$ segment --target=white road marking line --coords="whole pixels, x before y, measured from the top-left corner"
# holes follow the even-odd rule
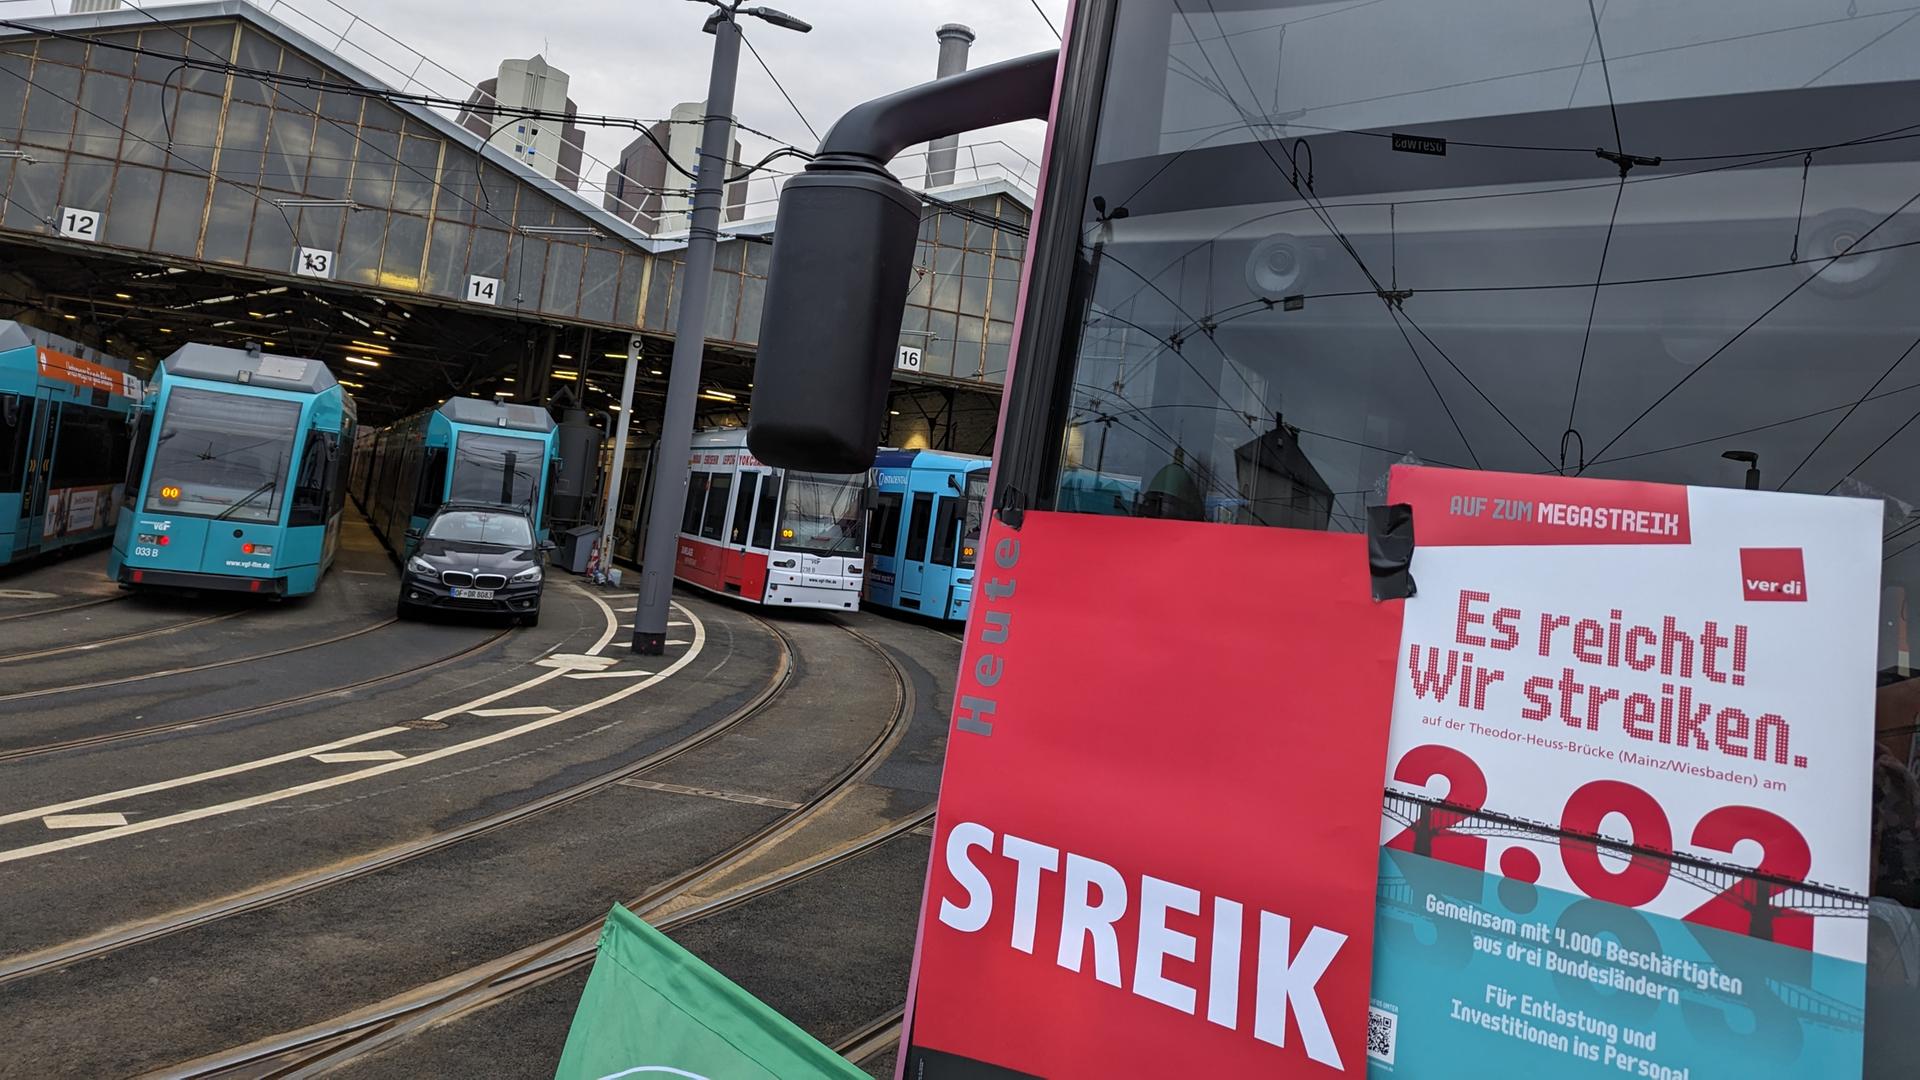
[[[570,679],[581,680],[619,678],[632,678],[646,676],[652,673],[639,670],[623,671],[608,670],[604,671],[584,672],[571,673],[566,676]]]
[[[42,818],[43,822],[47,829],[72,829],[95,828],[124,826],[128,823],[125,815],[118,813],[95,813],[97,814],[53,815]]]
[[[311,755],[314,760],[327,764],[379,761],[390,761],[403,759],[404,755],[396,751],[388,750],[373,751],[323,753]]]
[[[390,726],[332,742],[178,778],[100,794],[0,816],[1,825],[184,786],[309,757],[316,753],[329,751],[410,730],[402,727]]]
[[[550,706],[528,706],[507,708],[470,710],[470,715],[489,718],[521,716],[548,715],[560,711]]]
[[[689,625],[686,621],[682,620],[676,621],[669,621],[667,625],[669,628],[674,627],[684,627]],[[631,623],[623,623],[620,629],[627,630],[632,630],[635,624]]]
[[[612,609],[617,613],[622,614],[632,614],[637,613],[637,604],[636,606],[619,608]]]
[[[705,646],[704,626],[694,617],[694,646],[655,676],[582,705],[502,731],[398,761],[388,762],[345,774],[245,798],[54,841],[0,851],[0,863],[11,862],[257,807],[436,761],[533,732],[615,703],[665,680],[696,658]],[[356,739],[362,739],[408,730],[393,726]],[[81,806],[108,800],[114,796],[101,796],[78,801]],[[232,772],[257,767],[257,763],[233,767]],[[159,786],[178,786],[178,781]],[[48,810],[29,816],[43,816]]]
[[[440,721],[515,695],[558,677],[564,673],[565,669],[555,668],[537,677],[459,705],[428,715],[422,719]],[[596,654],[609,643],[617,632],[617,621],[608,605],[598,597],[583,589],[578,590],[601,607],[606,618],[606,628],[594,647],[588,650],[589,655]]]
[[[682,627],[687,626],[690,624],[684,620],[670,620],[667,624],[668,627]]]
[[[536,666],[574,670],[603,670],[619,662],[618,658],[579,654],[562,654],[553,655],[535,662]]]
[[[620,786],[722,800],[753,805],[773,807],[790,810],[799,810],[802,804],[754,795],[715,790],[633,778],[615,781]]]

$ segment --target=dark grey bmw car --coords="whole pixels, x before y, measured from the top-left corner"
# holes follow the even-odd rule
[[[396,614],[405,619],[425,610],[495,613],[512,617],[525,625],[537,625],[543,589],[545,551],[553,545],[536,542],[530,520],[518,513],[501,508],[449,505],[435,514],[421,534],[408,536],[412,550],[405,562]]]

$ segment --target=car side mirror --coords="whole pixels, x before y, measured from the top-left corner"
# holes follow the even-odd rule
[[[557,550],[558,546],[555,542],[549,539],[544,539],[539,542],[539,549],[544,553],[550,553]]]
[[[405,531],[404,536],[405,541],[409,544],[417,543],[421,538],[422,534],[420,530],[410,528]]]

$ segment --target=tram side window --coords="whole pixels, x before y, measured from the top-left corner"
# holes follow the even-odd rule
[[[958,512],[960,500],[944,496],[938,499],[939,505],[934,532],[935,544],[929,561],[938,565],[953,566],[959,538],[960,516]]]
[[[0,393],[0,492],[18,491],[22,486],[26,470],[27,446],[34,409],[32,400],[13,393]]]
[[[425,447],[417,489],[413,514],[417,517],[431,517],[440,507],[446,486],[447,452],[445,447]]]
[[[295,479],[295,485],[289,511],[288,525],[294,527],[323,525],[326,521],[329,506],[328,483],[335,470],[338,445],[338,433],[313,430],[309,432]]]
[[[153,420],[152,409],[137,409],[127,461],[127,469],[125,479],[124,498],[129,504],[137,498],[139,488],[144,478],[149,450]]]
[[[735,496],[732,522],[728,532],[728,543],[745,545],[749,532],[749,526],[756,490],[761,478],[759,474],[743,472],[740,476],[741,481]]]
[[[60,488],[112,484],[122,471],[113,459],[112,414],[102,409],[69,404],[62,406],[50,482],[53,488]]]
[[[926,547],[931,524],[933,495],[929,493],[919,493],[914,496],[906,545],[901,557],[917,561],[924,561],[926,557]]]
[[[891,556],[893,546],[897,539],[904,498],[902,493],[880,493],[878,497],[869,528],[867,550],[871,555]]]
[[[776,482],[776,474],[767,474],[760,487],[752,534],[752,546],[759,549],[771,549],[776,523],[776,513],[780,484]]]
[[[338,451],[334,456],[334,464],[329,481],[328,517],[341,512],[344,507],[352,474],[352,463],[355,456],[355,440],[353,430],[350,426],[347,433],[341,437]]]
[[[715,541],[722,540],[728,504],[728,497],[733,481],[733,475],[724,473],[711,476],[711,490],[707,499],[699,533],[702,538]]]
[[[707,473],[694,473],[689,476],[687,496],[681,531],[688,534],[698,534],[703,508],[711,475]]]

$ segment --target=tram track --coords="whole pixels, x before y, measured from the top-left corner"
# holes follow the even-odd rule
[[[299,705],[365,689],[398,679],[421,674],[464,660],[500,642],[513,632],[510,626],[457,652],[397,671],[260,704],[195,718],[14,749],[0,749],[0,763],[8,762],[194,728]]]
[[[0,655],[0,665],[45,658],[76,652],[91,651],[168,634],[235,618],[248,613],[245,608],[232,611],[209,615],[199,615],[180,621],[106,637],[44,648]]]
[[[128,594],[122,593],[73,604],[54,607],[37,609],[0,615],[0,624],[25,619],[60,614],[124,601],[128,598]]]
[[[316,1075],[438,1024],[479,1009],[591,963],[603,918],[581,927],[331,1021],[147,1074],[171,1078],[284,1077]],[[860,840],[709,898],[696,892],[701,883],[718,882],[825,812],[875,770],[901,741],[915,712],[915,693],[908,673],[881,644],[849,626],[836,626],[879,655],[896,680],[895,705],[887,721],[860,754],[802,803],[714,856],[651,887],[623,905],[663,930],[690,923],[779,889],[866,852],[932,820],[933,808],[900,820]],[[638,775],[711,740],[768,707],[791,681],[790,648],[783,633],[755,615],[782,642],[782,671],[761,695],[717,724],[620,771],[619,780]],[[617,781],[606,775],[587,782],[597,790]]]
[[[328,637],[261,653],[256,653],[199,664],[78,683],[0,694],[0,704],[123,685],[213,670],[275,658],[343,642],[374,632],[397,623],[399,619],[390,616],[370,624]]]
[[[643,772],[657,768],[714,739],[763,711],[792,678],[792,649],[784,636],[767,624],[779,647],[774,673],[754,696],[719,720],[643,758],[529,802],[502,809],[460,827],[387,848],[352,861],[186,910],[26,955],[0,965],[0,986],[238,915],[267,908],[426,856],[584,798]],[[285,705],[281,703],[158,728],[168,730]],[[402,671],[350,687],[336,688],[304,696],[301,700],[326,696],[408,674]],[[510,629],[459,654],[434,662],[441,665],[478,651],[508,635]],[[130,738],[150,730],[115,737]]]
[[[833,1051],[857,1065],[897,1046],[902,1036],[904,1010],[904,1005],[875,1018],[833,1044]]]

